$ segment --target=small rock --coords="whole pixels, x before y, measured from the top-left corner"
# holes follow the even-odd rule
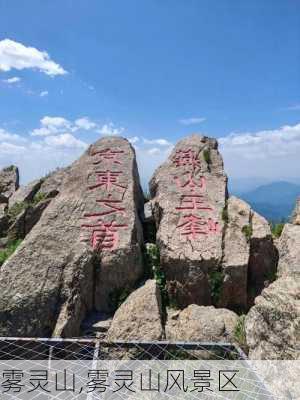
[[[133,292],[118,309],[115,314],[110,328],[107,335],[107,339],[112,341],[123,340],[161,340],[164,336],[162,321],[161,296],[155,280],[148,280],[143,286]]]
[[[216,308],[212,306],[200,306],[193,304],[179,312],[172,310],[168,310],[168,314],[166,326],[165,328],[167,340],[180,341],[214,342],[222,341],[231,342],[234,338],[234,331],[239,317],[232,311],[225,309]]]
[[[17,167],[13,165],[10,166],[5,168],[0,171],[0,195],[4,196],[5,198],[9,199],[13,194],[19,187],[19,172]]]
[[[25,186],[20,187],[17,191],[13,193],[9,200],[9,207],[11,208],[14,204],[18,203],[29,202],[33,200],[35,194],[36,194],[40,187],[42,182],[40,179],[39,179],[32,182]]]
[[[291,222],[292,224],[296,225],[300,225],[300,198],[298,198],[296,204],[296,206],[292,215]]]

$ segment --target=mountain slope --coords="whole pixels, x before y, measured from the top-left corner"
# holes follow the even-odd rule
[[[270,221],[279,222],[279,221],[288,219],[292,212],[295,205],[296,200],[300,195],[300,186],[289,182],[281,181],[273,182],[273,183],[261,186],[249,192],[239,194],[240,197],[251,205],[253,209],[262,215]]]

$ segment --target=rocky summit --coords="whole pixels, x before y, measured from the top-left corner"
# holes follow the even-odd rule
[[[154,173],[149,185],[151,197],[146,199],[141,189],[134,148],[126,139],[119,137],[107,137],[99,140],[89,147],[83,155],[69,167],[60,169],[19,188],[17,166],[7,167],[0,172],[0,336],[39,337],[68,337],[94,335],[111,340],[225,341],[239,343],[254,358],[299,358],[300,306],[300,244],[299,201],[289,224],[285,224],[280,239],[274,238],[269,222],[253,210],[248,203],[228,194],[227,179],[217,141],[201,135],[191,135],[178,142],[167,159]]]

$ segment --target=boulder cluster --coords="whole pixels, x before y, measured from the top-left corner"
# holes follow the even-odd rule
[[[193,134],[178,142],[167,160],[155,172],[150,182],[150,198],[146,198],[141,189],[134,148],[123,138],[104,138],[91,145],[83,155],[68,168],[58,170],[23,187],[19,187],[18,167],[12,166],[0,171],[0,254],[6,255],[0,263],[0,336],[44,337],[49,336],[71,337],[95,333],[109,340],[175,340],[238,342],[246,348],[252,358],[299,358],[300,322],[300,208],[298,203],[290,223],[286,224],[279,239],[274,239],[268,222],[243,201],[228,194],[227,179],[216,139]]]

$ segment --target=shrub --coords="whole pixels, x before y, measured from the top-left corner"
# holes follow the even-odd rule
[[[32,201],[33,202],[29,202],[31,203],[29,204],[33,206],[46,199],[46,194],[42,192],[37,192],[39,193],[36,193]]]
[[[281,235],[285,224],[283,223],[275,223],[277,224],[272,224],[271,227],[272,234],[275,238],[279,238]]]
[[[242,346],[240,347],[245,347],[246,345],[246,341],[245,324],[245,320],[246,316],[244,314],[240,316],[234,330],[234,337],[237,342]]]
[[[16,202],[13,206],[9,208],[8,213],[9,218],[14,221],[21,212],[28,207],[28,203],[26,202]]]
[[[209,165],[211,164],[211,160],[210,151],[209,149],[204,149],[203,154],[204,159],[207,164]]]
[[[248,242],[249,241],[250,241],[253,232],[251,224],[243,226],[242,231],[245,236]]]
[[[224,276],[222,272],[220,271],[210,271],[208,275],[208,278],[211,290],[211,294],[213,302],[213,304],[217,304],[220,299],[221,292],[223,283]]]
[[[8,243],[6,248],[2,250],[0,250],[0,266],[13,254],[22,241],[23,240],[19,239]]]

